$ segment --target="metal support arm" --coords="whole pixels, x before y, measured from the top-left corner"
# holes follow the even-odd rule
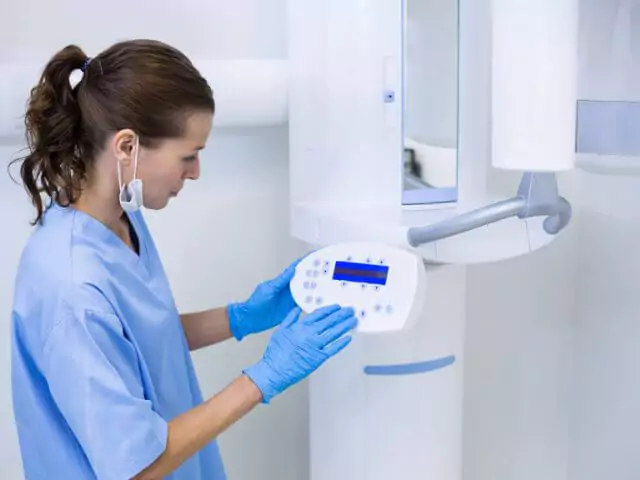
[[[554,173],[525,172],[521,181],[516,197],[483,207],[425,227],[411,227],[408,232],[408,242],[414,247],[469,231],[489,224],[515,216],[522,219],[540,216],[547,216],[543,223],[543,227],[546,232],[553,235],[557,234],[569,224],[572,211],[570,203],[564,198],[558,195],[557,181]]]

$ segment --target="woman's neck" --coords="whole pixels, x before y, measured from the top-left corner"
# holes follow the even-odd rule
[[[74,208],[93,217],[102,223],[111,230],[126,243],[133,247],[130,237],[128,220],[124,214],[124,212],[118,201],[118,192],[112,183],[98,180],[94,180],[87,183],[80,196],[77,201],[73,203]],[[104,179],[104,176],[97,177]]]

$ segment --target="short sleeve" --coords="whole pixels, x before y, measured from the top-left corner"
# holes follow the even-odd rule
[[[122,480],[134,477],[157,459],[165,451],[168,425],[153,409],[150,402],[145,397],[135,349],[125,336],[119,319],[115,315],[64,305],[56,313],[58,322],[49,334],[43,348],[43,365],[50,391],[62,415],[73,432],[99,480]]]

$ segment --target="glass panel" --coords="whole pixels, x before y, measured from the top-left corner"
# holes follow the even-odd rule
[[[458,0],[404,0],[404,6],[404,89],[403,122],[404,144],[403,167],[404,171],[403,204],[429,204],[457,201],[458,87]]]

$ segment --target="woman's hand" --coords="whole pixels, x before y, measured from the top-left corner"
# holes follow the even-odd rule
[[[239,340],[250,334],[258,333],[274,327],[283,321],[296,305],[290,291],[289,284],[295,273],[295,268],[301,259],[298,259],[274,279],[259,284],[248,300],[244,302],[230,304],[227,308],[230,329],[234,337]]]
[[[243,372],[256,384],[262,393],[262,403],[269,403],[272,398],[303,379],[320,367],[324,362],[344,349],[351,342],[351,336],[347,334],[358,325],[352,309],[333,305],[316,310],[302,319],[298,319],[302,310],[298,308],[293,309],[287,318],[273,335],[261,360]]]

